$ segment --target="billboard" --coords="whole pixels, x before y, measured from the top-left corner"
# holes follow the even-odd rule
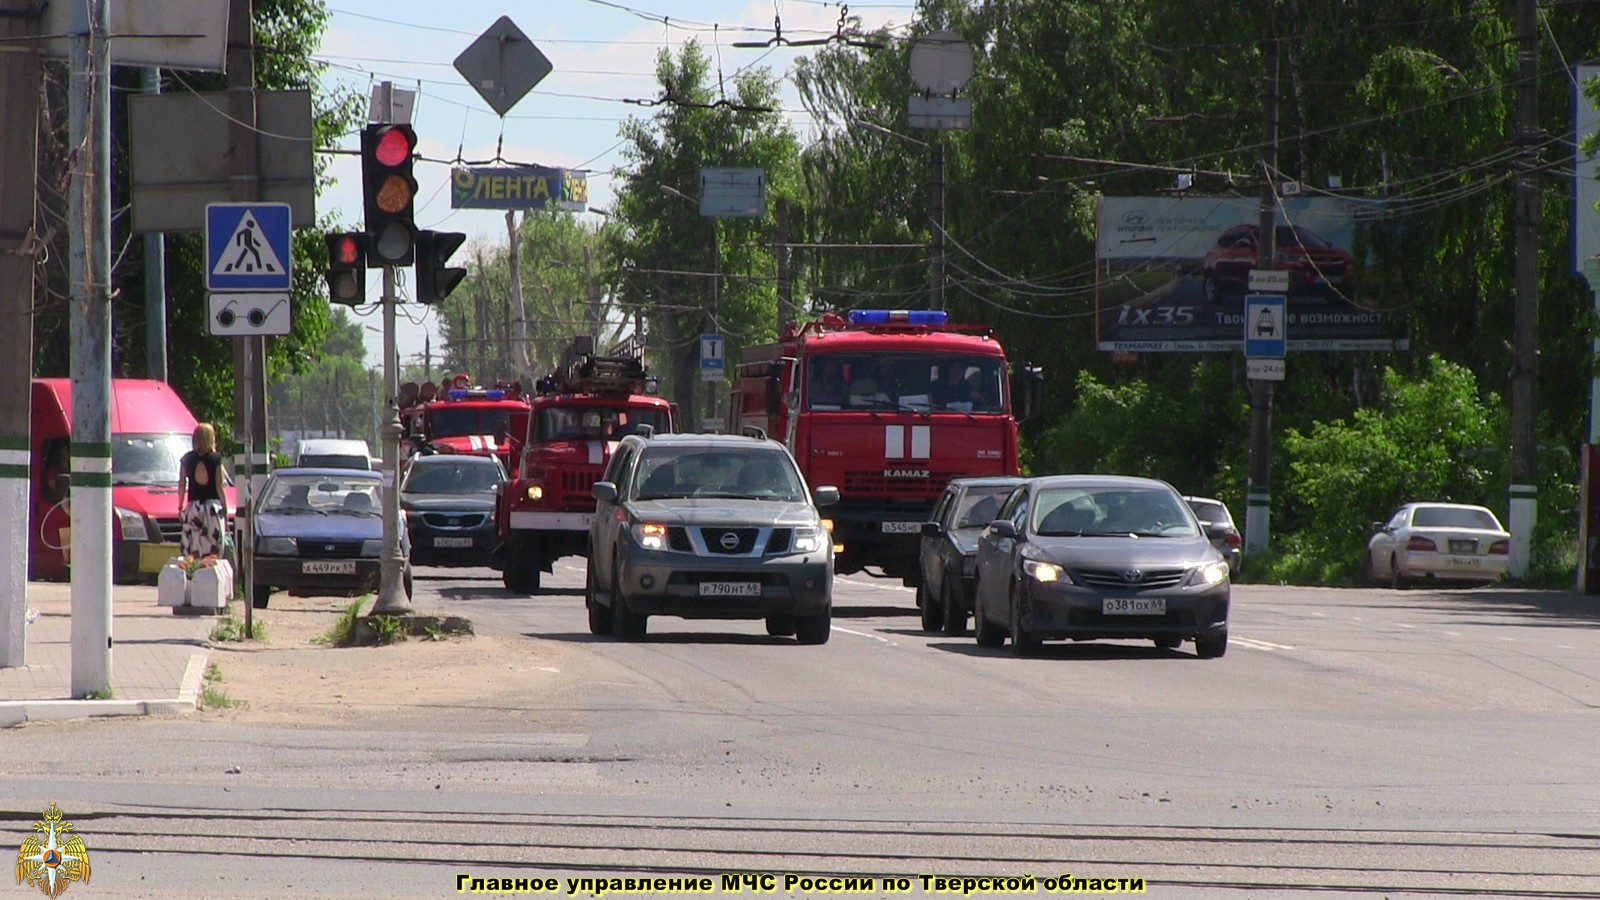
[[[1203,352],[1243,350],[1249,273],[1259,265],[1260,200],[1241,197],[1103,197],[1097,209],[1097,349],[1115,352]],[[1400,303],[1382,301],[1385,251],[1399,247],[1400,225],[1380,202],[1332,197],[1283,197],[1276,218],[1276,269],[1290,273],[1285,331],[1288,351],[1407,350],[1404,318],[1385,310]]]
[[[455,209],[541,210],[549,208],[580,212],[587,209],[587,171],[530,166],[513,167],[458,167],[453,170],[451,185],[451,207]]]

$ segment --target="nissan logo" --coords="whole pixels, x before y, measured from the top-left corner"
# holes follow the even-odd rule
[[[1121,572],[1121,577],[1124,582],[1131,584],[1135,584],[1141,582],[1143,578],[1143,574],[1141,570],[1137,569],[1132,569]]]
[[[720,545],[726,550],[733,550],[739,545],[739,536],[735,533],[730,531],[723,533],[719,540]]]

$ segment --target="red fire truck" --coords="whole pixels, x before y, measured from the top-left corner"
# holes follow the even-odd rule
[[[589,524],[596,505],[590,489],[600,478],[618,439],[647,427],[658,433],[676,431],[676,406],[657,396],[657,380],[649,376],[640,355],[596,356],[590,337],[580,336],[568,347],[560,370],[541,379],[530,410],[511,416],[512,480],[504,487],[496,504],[496,519],[501,539],[503,584],[512,592],[531,594],[539,588],[541,573],[551,571],[554,561],[564,556],[586,554]]]
[[[1017,424],[1037,412],[1043,388],[1039,368],[1008,365],[1004,351],[987,326],[950,324],[943,311],[854,310],[845,318],[833,313],[786,331],[776,343],[743,348],[733,390],[734,425],[757,427],[788,444],[811,486],[834,485],[841,490],[841,502],[827,511],[835,526],[836,570],[846,574],[872,566],[912,587],[916,584],[920,528],[947,482],[957,476],[1007,475],[1019,472]]]
[[[471,375],[459,374],[446,381],[442,390],[429,382],[420,386],[410,383],[402,385],[399,400],[403,428],[402,447],[407,458],[413,453],[452,453],[483,456],[496,455],[510,468],[510,430],[513,413],[525,413],[530,407],[519,382],[497,382],[493,387],[473,386]]]

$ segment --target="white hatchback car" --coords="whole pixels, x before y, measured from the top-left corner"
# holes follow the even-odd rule
[[[1365,563],[1366,575],[1371,584],[1386,582],[1397,589],[1419,579],[1488,583],[1503,577],[1509,566],[1510,536],[1490,510],[1481,506],[1449,503],[1407,503],[1398,508],[1385,523],[1373,522]]]

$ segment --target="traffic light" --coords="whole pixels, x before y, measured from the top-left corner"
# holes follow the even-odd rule
[[[425,304],[433,304],[446,299],[467,274],[466,268],[446,266],[450,258],[465,240],[465,233],[437,232],[424,230],[418,233],[416,264],[416,301]]]
[[[417,231],[414,221],[414,205],[417,183],[412,173],[417,138],[411,126],[400,124],[375,124],[364,127],[361,146],[365,224],[368,239],[368,255],[375,265],[410,265],[413,261]]]
[[[330,262],[325,275],[328,286],[331,302],[353,306],[365,303],[366,234],[357,232],[325,234]]]

